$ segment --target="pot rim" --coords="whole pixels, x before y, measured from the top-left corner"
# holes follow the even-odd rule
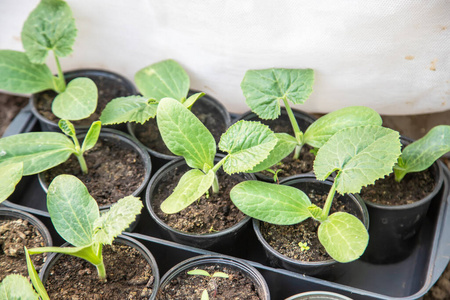
[[[305,300],[309,299],[324,300],[334,300],[332,299],[341,300],[352,300],[352,299],[346,296],[337,293],[324,291],[307,291],[309,292],[305,292],[294,295],[287,298],[284,300]],[[322,297],[320,298],[316,298],[317,296]]]

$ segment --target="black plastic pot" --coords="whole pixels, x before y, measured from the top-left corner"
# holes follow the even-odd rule
[[[351,300],[351,298],[335,293],[331,292],[319,291],[310,291],[312,292],[307,292],[291,296],[291,297],[284,299],[287,300]]]
[[[249,231],[250,217],[246,216],[243,220],[233,226],[222,231],[205,234],[193,234],[177,230],[169,226],[160,219],[154,210],[153,197],[154,193],[156,192],[161,181],[166,178],[168,173],[177,168],[182,172],[190,169],[186,164],[184,158],[180,158],[170,162],[165,165],[154,174],[147,188],[145,199],[147,208],[153,220],[157,223],[165,237],[176,242],[187,245],[204,249],[219,251],[222,249],[227,249],[229,253],[237,254],[247,250],[240,243],[245,241],[245,233]],[[255,178],[250,174],[234,174],[230,176],[236,176],[246,180],[250,180]],[[215,160],[216,163],[222,158],[218,156]],[[222,172],[221,168],[218,172]]]
[[[135,239],[128,236],[123,235],[119,235],[113,242],[126,245],[134,248],[138,250],[148,263],[150,265],[154,279],[152,286],[153,292],[149,298],[150,300],[155,299],[160,283],[160,278],[158,266],[155,259],[150,251],[140,242]],[[55,264],[64,254],[58,253],[52,253],[47,260],[40,272],[39,275],[44,285],[50,274],[52,268]],[[61,246],[66,247],[70,246],[69,242]],[[118,268],[122,268],[124,266],[117,266]]]
[[[330,279],[340,276],[342,271],[338,262],[331,258],[325,261],[311,262],[296,260],[283,255],[270,246],[264,238],[260,230],[261,221],[253,219],[253,227],[258,239],[264,248],[268,261],[271,266],[278,267],[307,275]],[[301,175],[291,176],[279,184],[288,185],[299,189],[307,194],[314,193],[327,194],[333,183],[331,179],[323,181],[317,180],[313,174],[299,174]],[[366,207],[362,199],[356,194],[347,194],[339,197],[341,201],[346,201],[351,209],[355,211],[356,215],[364,224],[367,229],[369,226],[369,218]]]
[[[204,255],[194,257],[181,262],[173,267],[162,277],[161,281],[160,290],[157,296],[162,297],[164,288],[170,281],[176,279],[179,275],[196,268],[201,269],[207,266],[214,266],[216,265],[228,267],[241,272],[252,280],[259,297],[262,300],[270,300],[270,295],[269,290],[266,282],[264,278],[255,268],[240,260],[229,256],[219,255]]]
[[[137,91],[133,83],[124,77],[116,73],[104,70],[90,69],[81,69],[63,73],[67,83],[76,78],[81,77],[87,77],[93,80],[98,85],[99,82],[109,82],[112,84],[116,84],[122,86],[121,90],[115,90],[116,94],[114,98],[119,97],[123,97],[137,94]],[[31,111],[38,120],[41,126],[42,131],[47,131],[60,132],[57,122],[54,122],[46,118],[37,111],[37,104],[38,94],[33,94],[30,99]],[[87,131],[90,125],[75,125],[77,132]],[[107,126],[109,127],[123,131],[126,131],[126,127],[123,123],[118,125]],[[98,92],[100,99],[104,93],[101,89]],[[101,110],[104,108],[97,107],[97,111],[100,108]],[[113,99],[106,99],[107,102]]]

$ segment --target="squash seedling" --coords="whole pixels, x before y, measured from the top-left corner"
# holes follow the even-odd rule
[[[314,171],[318,180],[324,180],[333,172],[338,171],[323,208],[314,205],[303,191],[293,187],[254,181],[241,182],[233,188],[230,194],[231,200],[241,211],[250,216],[265,222],[281,225],[291,225],[299,223],[310,217],[321,223],[318,230],[318,237],[328,254],[337,261],[342,262],[352,261],[360,257],[368,244],[368,234],[364,225],[357,217],[345,212],[336,212],[330,215],[330,210],[335,194],[358,193],[364,185],[371,184],[377,179],[389,174],[398,158],[401,146],[398,132],[379,126],[368,125],[348,128],[341,130],[334,135],[319,149],[314,164]]]
[[[208,277],[212,280],[214,287],[215,291],[213,297],[215,297],[217,292],[217,285],[214,279],[217,278],[229,278],[228,274],[218,271],[214,272],[211,276],[206,270],[199,269],[195,269],[187,272],[187,274],[195,276],[204,276]],[[201,300],[210,300],[207,289],[204,289],[201,296]]]
[[[58,93],[52,104],[52,112],[61,119],[78,120],[86,118],[96,110],[98,93],[96,85],[91,79],[83,77],[74,79],[67,86],[58,58],[67,56],[71,54],[77,31],[71,9],[65,1],[59,0],[41,0],[37,7],[31,12],[24,24],[21,35],[22,42],[25,52],[6,50],[0,50],[0,89],[15,93],[36,93],[46,90],[53,90]],[[53,52],[59,74],[55,77],[45,62],[50,51]]]

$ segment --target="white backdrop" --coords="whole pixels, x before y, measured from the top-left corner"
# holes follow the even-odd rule
[[[326,112],[350,105],[366,105],[384,114],[411,114],[450,110],[450,0],[387,0],[370,1],[344,0],[340,1],[272,0],[189,0],[68,0],[76,19],[78,35],[72,56],[61,59],[62,69],[89,68],[101,68],[121,73],[132,80],[136,71],[147,65],[168,58],[176,59],[190,74],[192,88],[201,90],[217,98],[232,112],[248,111],[239,85],[246,70],[275,67],[315,69],[316,77],[313,94],[307,102],[298,108],[312,112]],[[0,49],[22,50],[20,35],[22,25],[28,14],[37,4],[38,0],[0,0]]]

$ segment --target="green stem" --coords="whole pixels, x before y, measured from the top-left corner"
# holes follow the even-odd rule
[[[223,158],[211,169],[215,174],[214,182],[213,183],[212,187],[212,191],[215,195],[216,194],[219,192],[219,184],[217,174],[218,169],[222,166],[226,159],[227,159],[228,155]]]
[[[284,96],[283,101],[287,112],[293,129],[294,130],[294,134],[298,144],[295,149],[294,155],[293,159],[298,159],[300,154],[301,149],[303,145],[303,133],[300,129],[294,115],[292,110],[289,105],[288,100]]]
[[[58,75],[58,77],[57,92],[60,93],[66,90],[66,83],[64,77],[59,60],[55,53],[54,52],[54,56],[56,63]]]
[[[88,174],[88,170],[86,162],[82,153],[78,154],[75,154],[75,155],[77,158],[79,162],[81,170],[83,174]]]
[[[326,220],[328,217],[333,200],[334,196],[336,192],[336,185],[335,187],[337,177],[336,177],[334,182],[331,187],[329,192],[324,206],[322,210],[321,218],[322,220]]]
[[[102,281],[106,281],[106,273],[105,266],[103,260],[102,253],[102,249],[103,245],[101,244],[99,244],[96,253],[100,261],[100,263],[95,265],[97,269],[98,273],[99,276]]]

